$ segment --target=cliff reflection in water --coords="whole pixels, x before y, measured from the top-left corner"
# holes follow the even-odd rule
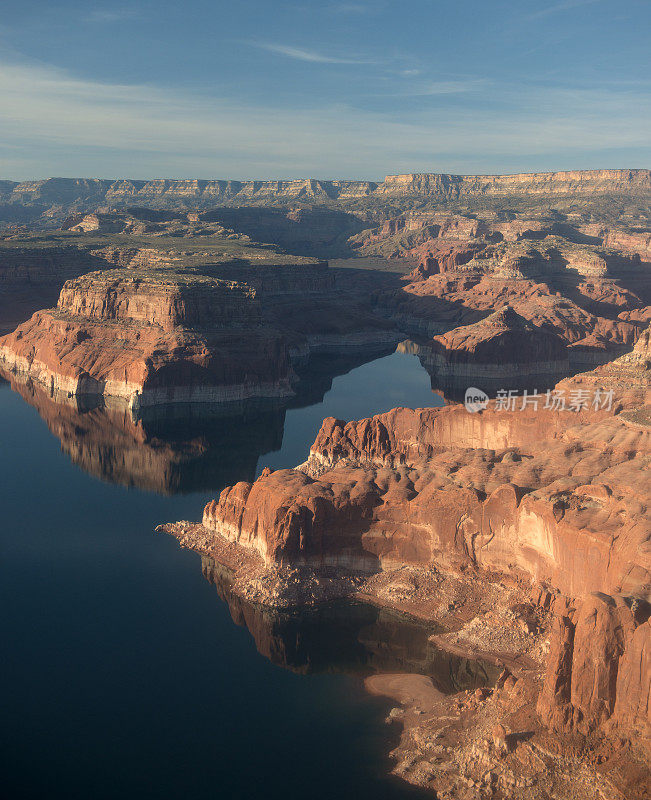
[[[418,620],[400,613],[357,602],[342,601],[296,611],[278,611],[244,601],[232,592],[230,574],[227,569],[209,557],[202,556],[201,562],[203,576],[215,586],[219,597],[227,604],[234,623],[246,628],[254,639],[258,651],[273,663],[298,673],[341,672],[365,677],[375,673],[409,673],[429,676],[438,690],[447,694],[492,685],[499,675],[500,669],[490,664],[453,655],[439,649],[429,641],[429,636],[438,631],[433,623]]]
[[[534,361],[527,359],[524,364],[481,363],[481,359],[469,358],[465,361],[459,359],[453,354],[449,361],[442,357],[429,340],[404,339],[397,347],[398,352],[416,356],[430,379],[432,391],[439,395],[446,403],[463,402],[467,388],[471,386],[480,388],[491,397],[495,397],[498,391],[511,389],[520,394],[525,390],[532,392],[537,389],[541,393],[554,387],[556,383],[574,373],[569,364],[560,362],[543,365],[544,369]]]
[[[254,478],[259,457],[279,449],[282,445],[286,410],[319,403],[332,385],[333,379],[364,363],[367,359],[359,355],[355,357],[317,358],[302,369],[296,388],[296,396],[289,401],[260,401],[228,407],[184,404],[147,410],[146,415],[137,417],[121,402],[112,407],[105,403],[52,394],[31,380],[21,381],[9,372],[4,375],[13,389],[40,414],[53,435],[60,439],[62,451],[78,466],[88,473],[108,482],[167,495],[208,490],[219,491],[223,486]]]

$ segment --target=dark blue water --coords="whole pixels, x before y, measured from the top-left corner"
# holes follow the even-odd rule
[[[132,487],[158,484],[131,460],[116,471],[124,446],[121,439],[107,449],[106,420],[79,419],[65,429],[74,433],[54,435],[36,410],[5,383],[0,384],[0,479],[2,507],[0,571],[2,724],[0,747],[2,795],[9,798],[187,798],[251,798],[414,797],[408,786],[387,779],[385,755],[393,742],[383,721],[388,705],[363,693],[359,670],[346,671],[333,655],[334,671],[328,671],[328,649],[336,650],[336,637],[318,639],[328,620],[310,628],[324,668],[298,675],[291,663],[274,663],[261,653],[246,627],[233,624],[229,607],[202,575],[200,556],[180,549],[174,539],[153,531],[161,521],[199,518],[203,504],[228,482],[231,462],[235,472],[269,466],[291,466],[303,460],[324,416],[357,418],[398,406],[436,405],[428,377],[414,357],[395,353],[336,378],[322,402],[286,411],[283,427],[270,438],[272,453],[238,459],[232,438],[206,462],[205,450],[221,446],[208,436],[200,457],[179,460],[174,475],[162,488],[169,492],[182,485],[184,493],[166,494]],[[139,453],[166,454],[167,443],[159,439],[132,447]],[[83,457],[75,450],[78,440],[89,444]],[[376,636],[392,635],[375,625]]]

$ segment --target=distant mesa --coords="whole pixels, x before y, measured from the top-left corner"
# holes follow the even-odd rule
[[[454,199],[464,196],[546,193],[647,192],[651,189],[651,171],[646,169],[594,170],[504,175],[467,176],[449,174],[415,173],[387,176],[383,182],[351,180],[324,180],[312,178],[289,180],[175,180],[165,179],[149,180],[111,180],[54,178],[22,182],[0,181],[0,201],[8,203],[46,201],[70,202],[95,200],[136,202],[143,198],[178,199],[210,202],[279,199],[291,200],[298,199],[348,200],[388,195],[428,196],[443,199]]]

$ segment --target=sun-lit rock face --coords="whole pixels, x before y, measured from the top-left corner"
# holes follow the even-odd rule
[[[22,374],[46,386],[53,393],[119,397],[136,407],[159,403],[237,401],[257,396],[281,397],[291,395],[291,370],[284,342],[279,333],[262,327],[255,290],[246,284],[210,278],[201,275],[151,271],[109,270],[80,277],[65,284],[56,309],[37,312],[13,333],[0,340],[0,351],[4,369]]]
[[[601,190],[619,191],[648,191],[651,186],[651,170],[594,170],[545,173],[527,173],[510,175],[466,176],[434,174],[430,173],[394,175],[387,176],[384,183],[378,187],[378,192],[392,194],[436,195],[446,197],[493,194],[500,195],[523,193],[530,194],[545,193],[588,193]]]
[[[435,374],[443,385],[449,385],[454,382],[463,387],[479,380],[484,388],[488,390],[487,381],[492,385],[497,380],[503,388],[509,380],[567,374],[569,363],[566,343],[558,334],[533,324],[519,315],[510,306],[505,306],[481,321],[435,336],[429,344],[426,357],[428,370]],[[419,347],[419,355],[424,356],[425,347]]]
[[[595,170],[484,176],[419,173],[387,176],[384,181],[300,179],[292,180],[146,180],[48,179],[21,182],[0,181],[0,202],[18,209],[22,207],[42,210],[68,208],[67,216],[84,211],[96,212],[105,207],[151,206],[157,208],[177,209],[180,204],[194,204],[203,208],[219,205],[279,205],[291,203],[348,206],[375,209],[379,203],[417,200],[434,204],[464,200],[490,201],[505,198],[571,198],[589,201],[601,195],[645,197],[651,192],[651,172],[640,170]],[[93,229],[97,223],[89,219],[85,222],[77,221],[85,229]]]
[[[547,609],[555,614],[546,673],[537,701],[540,718],[548,727],[589,732],[605,725],[649,736],[649,685],[648,618],[651,607],[651,493],[641,477],[647,468],[651,449],[651,430],[642,411],[651,401],[645,333],[631,355],[559,384],[557,390],[592,397],[595,389],[613,392],[613,404],[588,403],[576,411],[526,408],[508,412],[491,405],[479,413],[469,413],[461,404],[435,409],[400,409],[351,423],[326,418],[305,463],[293,470],[266,471],[254,482],[228,487],[204,508],[203,537],[218,536],[258,552],[269,566],[338,567],[373,573],[409,565],[458,570],[460,564],[494,574],[515,575],[542,589]]]
[[[260,316],[255,290],[246,284],[209,278],[201,275],[173,273],[149,270],[143,273],[127,270],[109,270],[97,273],[92,273],[66,283],[61,292],[57,306],[58,313],[95,320],[154,325],[169,331],[180,326],[202,328],[239,328],[259,324]]]
[[[361,297],[338,293],[327,263],[310,259],[274,263],[267,260],[258,264],[235,260],[185,269],[177,263],[133,263],[144,251],[138,250],[126,267],[97,271],[65,282],[56,308],[39,311],[0,341],[0,364],[6,370],[39,382],[55,395],[120,397],[134,408],[173,403],[230,403],[259,398],[276,400],[293,396],[297,377],[291,364],[304,364],[314,352],[335,355],[381,352],[401,339],[393,324],[371,313],[368,303]]]
[[[638,518],[641,493],[628,487],[648,456],[650,432],[630,429],[603,412],[569,413],[564,423],[555,414],[486,412],[473,416],[459,406],[447,409],[400,410],[352,424],[326,419],[305,466],[264,475],[253,484],[238,484],[205,508],[204,525],[259,550],[268,561],[327,563],[338,558],[375,568],[392,563],[427,563],[455,552],[489,568],[507,570],[514,564],[540,582],[548,582],[566,595],[575,596],[594,591],[627,592],[647,597],[651,590],[648,558],[637,550],[648,538],[648,517]],[[594,436],[584,445],[580,445],[581,428],[589,426]]]

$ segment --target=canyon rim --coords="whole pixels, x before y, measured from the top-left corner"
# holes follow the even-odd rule
[[[651,573],[649,538],[651,243],[643,207],[651,195],[649,171],[611,170],[498,177],[392,176],[382,182],[93,181],[63,180],[5,185],[5,220],[23,215],[0,235],[0,265],[8,331],[0,340],[0,368],[11,387],[39,412],[74,463],[105,480],[173,496],[199,487],[216,495],[188,521],[170,521],[158,528],[202,556],[204,574],[269,659],[293,670],[297,657],[286,633],[318,614],[324,632],[358,618],[361,603],[420,627],[431,656],[374,660],[364,691],[390,703],[386,739],[395,737],[386,771],[438,798],[648,797]],[[325,417],[295,462],[266,468],[264,454],[278,449],[293,425],[288,413],[328,396],[337,377],[391,353],[417,362],[432,390],[429,409],[399,407],[365,419]],[[480,407],[468,410],[463,400],[469,385],[486,395]]]
[[[651,800],[651,101],[648,0],[413,0],[400,6],[388,0],[145,2],[7,0],[0,28],[0,634],[2,799],[47,800],[294,800]]]

